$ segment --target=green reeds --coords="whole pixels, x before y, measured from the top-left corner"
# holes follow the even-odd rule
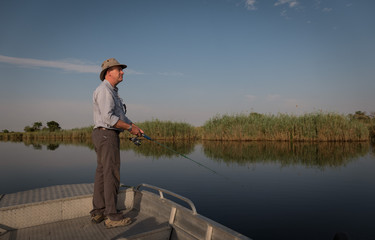
[[[157,140],[167,140],[171,141],[182,140],[194,141],[199,139],[206,140],[265,141],[298,141],[323,142],[335,141],[339,142],[358,141],[368,141],[375,138],[375,124],[373,119],[368,123],[341,114],[316,112],[298,116],[285,114],[279,114],[275,115],[254,113],[216,116],[207,121],[202,127],[193,127],[191,124],[166,121],[155,120],[136,123],[147,135]],[[89,127],[69,130],[62,130],[54,132],[43,131],[20,133],[0,133],[0,140],[5,141],[13,141],[50,139],[67,140],[72,139],[85,141],[91,139],[91,135],[93,127]],[[132,136],[126,130],[120,134],[120,139],[127,139]]]
[[[243,140],[248,141],[255,140],[278,141],[369,141],[369,132],[367,127],[359,121],[351,120],[347,117],[343,115],[332,113],[312,113],[299,116],[283,114],[273,115],[268,115],[255,113],[251,113],[247,115],[243,114],[216,116],[205,123],[203,127],[203,139],[210,140]]]
[[[195,140],[198,138],[197,133],[194,127],[187,123],[182,123],[167,121],[161,121],[157,119],[152,120],[154,121],[147,121],[140,123],[135,124],[140,127],[146,134],[154,139],[173,140]]]

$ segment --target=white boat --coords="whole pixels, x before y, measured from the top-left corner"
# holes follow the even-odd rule
[[[102,223],[96,224],[91,223],[89,213],[92,207],[92,200],[93,184],[75,184],[71,185],[60,185],[9,194],[0,195],[0,240],[31,239],[89,239],[158,240],[202,239],[207,240],[240,240],[249,238],[220,224],[197,213],[196,208],[192,201],[177,194],[161,188],[146,184],[141,184],[137,186],[121,190],[118,196],[118,209],[123,210],[124,215],[133,219],[133,224],[123,227],[106,229]]]

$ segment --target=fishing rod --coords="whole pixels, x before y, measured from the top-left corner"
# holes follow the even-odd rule
[[[221,174],[210,168],[195,160],[194,160],[187,156],[165,145],[161,143],[142,133],[142,137],[152,142],[154,142],[166,149],[167,149],[185,158],[202,167],[208,170],[212,173],[224,178],[225,179],[228,181],[233,183],[242,187],[248,188],[248,186],[243,184],[242,182],[237,182],[232,179],[231,179],[226,176]],[[140,146],[141,144],[141,139],[138,138],[138,136],[136,137],[129,138],[136,146]]]
[[[206,169],[213,173],[221,176],[227,179],[229,179],[210,168],[195,160],[194,160],[187,156],[159,142],[155,140],[143,133],[142,136],[143,137],[148,140],[154,142],[163,147],[185,158]],[[140,146],[141,144],[141,139],[140,139],[137,137],[131,137],[133,138],[129,138],[135,145]]]

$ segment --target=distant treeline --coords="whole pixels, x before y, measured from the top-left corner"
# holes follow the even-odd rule
[[[136,123],[146,134],[154,139],[175,141],[176,140],[209,140],[232,141],[284,141],[307,142],[338,142],[361,141],[368,141],[375,138],[375,117],[359,111],[354,114],[346,115],[334,113],[321,113],[323,112],[310,113],[298,116],[285,114],[276,114],[278,115],[253,113],[248,114],[218,115],[210,119],[202,127],[195,127],[187,123],[180,123],[176,122],[155,120]],[[37,139],[78,140],[86,141],[90,139],[93,126],[83,128],[67,130],[60,130],[52,132],[46,131],[22,132],[6,132],[0,133],[0,140],[6,140],[21,141]],[[126,131],[120,134],[120,139],[127,139],[132,136]]]

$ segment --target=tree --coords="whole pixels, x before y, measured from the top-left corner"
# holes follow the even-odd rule
[[[33,127],[31,127],[35,130],[33,131],[40,131],[40,130],[42,126],[42,122],[34,122]]]
[[[360,120],[367,120],[371,117],[367,116],[367,115],[365,111],[356,111],[354,115],[354,118]]]
[[[49,121],[48,123],[47,121],[47,126],[50,132],[58,131],[62,128],[58,125],[60,124],[54,121]]]
[[[31,132],[40,131],[40,130],[42,126],[42,122],[34,122],[32,126],[25,126],[24,131],[27,132]]]
[[[3,133],[9,133],[9,130],[5,129],[4,128]]]
[[[33,132],[34,130],[35,129],[29,126],[25,126],[24,129],[25,132]]]

